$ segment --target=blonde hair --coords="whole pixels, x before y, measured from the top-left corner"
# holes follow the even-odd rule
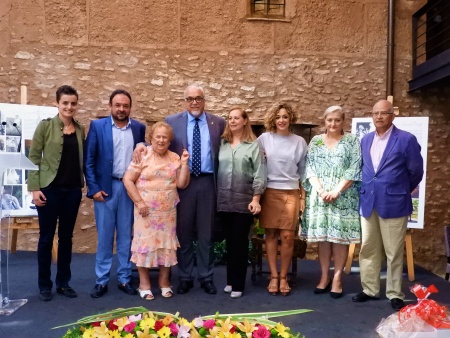
[[[251,127],[251,122],[247,113],[242,107],[236,106],[231,108],[228,114],[229,115],[232,111],[237,110],[240,112],[242,118],[246,120],[247,120],[247,122],[244,126],[244,128],[243,132],[241,136],[241,141],[244,142],[251,142],[255,140],[256,140],[256,136],[255,136]],[[224,132],[222,135],[222,138],[231,143],[233,139],[233,136],[231,131],[229,127],[229,123],[227,122]]]
[[[267,132],[276,132],[276,122],[275,124],[277,114],[278,114],[281,109],[285,109],[289,117],[289,124],[291,128],[295,123],[297,120],[297,114],[289,104],[282,102],[275,106],[270,110],[267,112],[264,118],[264,126]]]
[[[345,117],[345,113],[343,111],[342,107],[341,107],[337,105],[333,105],[333,106],[328,107],[325,111],[322,117],[324,120],[330,114],[338,112],[341,113],[341,116],[344,121]]]

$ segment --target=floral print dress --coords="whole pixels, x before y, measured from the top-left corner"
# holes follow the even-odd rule
[[[176,235],[176,206],[179,202],[179,198],[176,186],[176,182],[177,172],[181,166],[180,157],[175,153],[167,150],[168,163],[161,164],[161,157],[153,152],[152,147],[148,147],[148,153],[139,164],[131,163],[127,169],[140,174],[135,184],[142,198],[150,209],[150,214],[146,217],[140,216],[137,207],[134,208],[134,235],[131,248],[132,255],[130,260],[140,267],[146,267],[148,268],[162,266],[167,267],[177,265],[176,250],[180,246]]]
[[[321,135],[314,136],[310,143],[307,156],[306,171],[303,187],[306,191],[306,207],[302,217],[302,226],[300,237],[310,242],[321,242],[326,241],[341,244],[359,243],[361,236],[359,209],[359,192],[361,177],[361,150],[360,143],[356,136],[346,133],[332,150],[327,147]],[[352,185],[346,190],[332,203],[325,203],[309,182],[310,177],[318,177],[325,191],[330,191],[343,179],[354,181]]]

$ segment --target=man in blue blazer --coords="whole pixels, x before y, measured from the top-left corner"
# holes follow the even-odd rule
[[[177,288],[177,293],[182,294],[187,293],[193,286],[194,250],[193,241],[197,239],[196,258],[198,277],[202,287],[208,295],[218,293],[213,281],[213,238],[214,222],[216,211],[216,177],[218,169],[218,156],[220,145],[220,139],[225,127],[225,119],[211,114],[204,111],[205,101],[203,89],[197,85],[189,85],[184,93],[186,111],[166,117],[165,121],[174,129],[174,138],[171,142],[169,149],[181,156],[183,149],[187,149],[190,155],[189,164],[191,172],[190,184],[187,188],[179,191],[180,202],[177,207],[177,234],[180,246],[177,252],[179,277],[180,282]],[[198,123],[200,133],[201,145],[200,173],[194,173],[192,165],[195,158],[193,152],[193,134],[196,123]]]
[[[122,179],[131,160],[133,151],[137,143],[145,141],[145,125],[129,118],[132,102],[131,96],[127,91],[119,89],[110,94],[109,105],[111,113],[110,117],[91,122],[86,141],[85,175],[87,186],[87,196],[94,199],[94,207],[98,237],[95,271],[97,276],[96,284],[91,293],[91,298],[99,298],[107,292],[113,253],[114,234],[116,233],[116,250],[118,262],[117,274],[119,289],[130,295],[136,295],[136,289],[130,284],[131,272],[130,252],[133,220],[133,204],[124,187]]]
[[[380,100],[374,105],[372,116],[376,131],[368,134],[362,138],[361,142],[363,163],[362,168],[362,184],[360,192],[360,209],[362,233],[361,251],[359,256],[361,280],[363,291],[351,298],[356,302],[363,302],[379,298],[380,288],[380,275],[381,265],[384,254],[387,258],[386,296],[391,302],[391,306],[398,311],[404,306],[402,288],[402,283],[404,244],[408,218],[413,211],[411,193],[418,185],[422,179],[423,173],[423,160],[420,152],[421,148],[415,136],[408,132],[398,129],[393,125],[394,111],[392,104],[386,100]]]

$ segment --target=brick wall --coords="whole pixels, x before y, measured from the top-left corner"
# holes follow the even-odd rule
[[[341,104],[347,115],[347,129],[353,116],[362,116],[369,111],[376,100],[385,97],[387,1],[381,0],[306,0],[288,1],[288,21],[251,21],[246,18],[247,8],[245,0],[215,1],[174,0],[160,1],[131,0],[126,2],[111,0],[1,0],[0,8],[0,102],[20,103],[20,85],[27,85],[29,104],[52,105],[56,88],[63,84],[71,84],[80,91],[80,107],[77,117],[88,127],[89,121],[108,113],[108,95],[119,86],[129,90],[133,97],[133,117],[143,121],[157,120],[182,109],[182,93],[187,84],[196,81],[206,88],[208,110],[217,114],[227,113],[229,107],[239,104],[252,110],[251,119],[260,122],[265,112],[272,104],[282,100],[290,102],[300,114],[300,122],[322,124],[318,118],[329,105]],[[411,70],[411,15],[424,4],[424,0],[397,0],[396,8],[394,104],[399,107],[401,116],[430,116],[425,221],[425,230],[414,230],[413,240],[416,263],[441,274],[445,265],[442,226],[450,222],[447,193],[450,179],[449,135],[450,97],[448,89],[429,90],[411,94],[407,93]],[[76,252],[95,252],[95,227],[91,200],[83,199],[74,238]],[[19,247],[26,248],[37,234],[20,235]]]

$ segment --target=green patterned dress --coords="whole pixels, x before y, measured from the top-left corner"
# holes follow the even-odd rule
[[[314,136],[310,143],[307,156],[306,172],[303,184],[306,194],[306,207],[302,217],[302,226],[300,237],[310,242],[329,242],[343,244],[360,243],[361,233],[359,211],[359,192],[361,177],[361,150],[360,143],[356,136],[346,133],[332,150],[328,149],[321,135]],[[324,189],[330,191],[343,179],[354,181],[352,185],[346,190],[332,203],[324,203],[318,193],[311,185],[309,181],[310,177],[318,177]]]

